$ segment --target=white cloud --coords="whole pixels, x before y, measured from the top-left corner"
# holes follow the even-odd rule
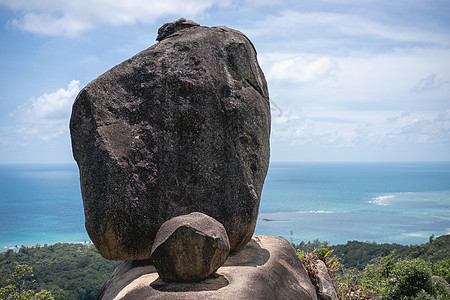
[[[436,115],[426,116],[422,113],[415,113],[399,119],[394,126],[396,126],[388,134],[404,141],[412,143],[450,143],[450,109],[447,110]]]
[[[268,81],[272,104],[272,138],[275,148],[293,144],[292,152],[310,145],[326,148],[356,149],[359,144],[368,148],[389,147],[403,143],[405,149],[414,149],[414,145],[430,143],[448,143],[450,139],[449,111],[450,71],[450,33],[444,25],[444,15],[419,10],[426,4],[370,1],[364,5],[357,1],[320,0],[311,5],[297,1],[277,1],[273,6],[267,0],[225,1],[211,0],[123,1],[89,0],[69,1],[47,0],[0,0],[1,5],[17,12],[16,19],[9,21],[10,26],[38,34],[72,36],[103,26],[118,26],[170,21],[179,17],[193,18],[197,16],[212,22],[236,15],[229,25],[239,29],[249,36],[256,46],[260,63]],[[22,120],[21,134],[50,139],[61,132],[67,133],[67,123],[71,105],[66,105],[64,93],[56,91],[30,100],[27,104],[17,109],[13,116]],[[242,11],[253,12],[246,18],[240,18]],[[215,9],[220,6],[228,7],[223,12]],[[61,90],[70,94],[70,87]]]
[[[345,111],[336,111],[335,116],[340,116],[342,120],[337,119],[315,118],[307,111],[303,114],[298,114],[294,108],[281,117],[273,116],[272,123],[272,144],[282,148],[290,147],[293,154],[306,148],[329,149],[333,148],[351,151],[355,149],[370,149],[374,152],[384,149],[413,149],[423,147],[420,145],[437,145],[441,148],[445,145],[450,145],[450,109],[440,113],[420,112],[391,112],[361,111],[357,112]],[[354,159],[349,155],[346,159]]]
[[[401,25],[392,20],[386,24],[386,20],[378,20],[372,15],[364,15],[363,11],[359,11],[359,15],[348,13],[341,13],[321,11],[315,12],[302,12],[294,10],[285,10],[276,15],[271,15],[266,18],[255,23],[254,27],[247,31],[254,36],[274,36],[294,40],[301,42],[294,45],[303,47],[305,43],[323,43],[328,46],[333,44],[339,47],[354,45],[359,42],[361,46],[368,47],[372,47],[383,42],[410,43],[414,43],[432,45],[437,45],[446,47],[450,46],[450,34],[446,31],[439,31],[434,27],[426,29],[419,23],[415,24]]]
[[[80,81],[76,80],[72,80],[68,85],[67,89],[61,88],[56,91],[49,94],[45,93],[37,98],[32,97],[27,104],[21,105],[17,109],[12,115],[23,122],[38,122],[56,120],[67,120],[70,116],[71,108],[74,100],[80,89],[79,87]]]
[[[351,56],[327,56],[333,64],[329,66],[328,72],[317,73],[311,72],[311,74],[322,74],[322,76],[311,77],[317,79],[301,85],[295,83],[290,77],[296,78],[295,70],[286,70],[282,76],[276,73],[277,77],[271,75],[273,68],[270,64],[263,65],[263,69],[268,71],[268,80],[270,89],[286,102],[290,99],[300,102],[306,114],[320,106],[320,110],[333,114],[336,109],[368,110],[380,111],[393,110],[409,111],[428,110],[442,111],[449,108],[449,97],[450,85],[446,82],[450,81],[450,70],[445,62],[450,60],[450,49],[422,48],[407,50],[397,50],[378,54],[356,53]],[[427,77],[431,73],[440,74],[435,78]],[[412,87],[416,87],[414,91],[427,91],[422,93],[412,92]],[[277,104],[283,108],[283,101],[279,100]],[[281,81],[272,80],[271,78],[285,78]],[[336,117],[335,115],[321,117]],[[424,77],[428,78],[425,82]]]
[[[0,4],[4,5],[10,9],[23,13],[22,17],[10,21],[9,24],[22,30],[38,34],[56,36],[56,35],[73,36],[98,26],[107,25],[117,26],[126,25],[132,25],[138,23],[142,23],[146,24],[151,23],[162,17],[196,16],[202,13],[214,5],[224,6],[230,1],[206,0],[166,0],[162,1],[156,0],[151,1],[147,0],[117,1],[95,0],[84,0],[70,1],[48,0],[43,1],[25,0],[10,1],[0,0]]]
[[[72,80],[68,85],[66,89],[61,88],[54,92],[48,94],[46,93],[36,98],[32,98],[25,104],[20,106],[10,115],[18,120],[21,124],[16,129],[18,133],[22,136],[35,138],[39,140],[50,140],[60,136],[68,132],[68,124],[70,117],[71,110],[73,102],[79,91],[80,80]]]
[[[90,22],[84,22],[71,16],[59,17],[46,13],[27,13],[20,19],[15,19],[11,20],[9,24],[24,31],[42,35],[57,36],[57,35],[64,36],[73,36],[79,33],[88,30],[93,26]]]
[[[325,14],[306,14],[295,12],[285,12],[282,16],[288,19],[270,17],[263,21],[258,21],[260,25],[267,21],[264,26],[256,26],[252,33],[273,46],[262,45],[277,51],[260,51],[258,56],[268,82],[271,96],[276,95],[275,101],[277,106],[272,115],[272,144],[275,153],[284,153],[279,159],[286,159],[287,149],[294,153],[307,153],[315,157],[340,153],[340,157],[329,157],[325,159],[414,159],[426,155],[425,149],[431,149],[430,153],[442,152],[450,141],[449,101],[450,79],[450,50],[446,41],[440,41],[440,34],[433,33],[414,35],[422,29],[391,26],[368,20],[333,13]],[[395,46],[386,48],[380,40]],[[295,20],[299,16],[303,16],[304,20]],[[290,159],[298,159],[293,154]],[[344,20],[352,21],[346,25]],[[362,34],[367,29],[367,35]]]
[[[424,93],[433,90],[439,89],[449,84],[449,81],[442,80],[442,79],[438,77],[435,73],[433,73],[426,77],[421,79],[412,89],[413,92],[418,93]]]
[[[271,82],[294,83],[309,83],[334,76],[334,75],[338,69],[337,63],[330,57],[301,53],[270,53],[261,55],[259,59],[264,70],[268,81]]]
[[[338,147],[344,146],[349,143],[348,137],[346,135],[347,133],[343,131],[338,131],[328,126],[323,126],[318,122],[298,113],[298,110],[289,110],[281,116],[272,116],[272,140],[276,143],[280,142],[292,146],[304,145],[313,146],[324,146],[333,144]]]

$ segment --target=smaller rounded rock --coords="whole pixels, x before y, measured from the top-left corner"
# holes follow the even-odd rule
[[[230,246],[228,236],[224,227],[220,222],[209,216],[199,212],[195,212],[187,215],[178,216],[171,219],[162,224],[156,236],[152,249],[151,257],[161,279],[168,281],[186,282],[199,281],[206,278],[212,274],[221,266],[225,263],[230,251]]]

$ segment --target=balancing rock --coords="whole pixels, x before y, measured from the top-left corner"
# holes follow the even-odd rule
[[[202,213],[195,212],[187,215],[179,216],[171,219],[163,223],[156,236],[152,249],[152,260],[156,268],[161,279],[168,281],[198,281],[207,277],[216,271],[226,260],[230,251],[230,247],[228,237],[225,228],[216,220]]]
[[[140,260],[149,258],[156,234],[162,224],[174,217],[198,211],[212,217],[223,224],[228,234],[231,250],[238,250],[251,239],[256,224],[261,192],[269,160],[270,108],[266,81],[257,61],[256,52],[251,42],[241,32],[224,27],[203,27],[191,21],[181,19],[173,23],[166,24],[159,30],[158,43],[109,70],[82,89],[74,102],[70,124],[73,154],[79,168],[87,232],[101,254],[106,258],[120,260]]]
[[[279,300],[290,299],[317,300],[316,290],[310,279],[308,274],[291,244],[286,240],[280,237],[264,236],[253,237],[240,251],[231,253],[225,263],[217,271],[217,276],[211,276],[199,282],[168,282],[160,279],[154,266],[148,261],[124,261],[117,267],[98,295],[97,299],[102,300],[114,299],[118,300],[179,299],[218,299],[227,300],[232,299],[247,300],[262,299]]]

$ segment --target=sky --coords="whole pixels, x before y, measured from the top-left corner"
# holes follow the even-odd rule
[[[73,102],[80,90],[91,81],[114,66],[156,43],[157,30],[162,24],[184,17],[205,26],[226,26],[239,30],[249,37],[257,49],[259,62],[268,82],[271,102],[272,123],[271,136],[271,161],[450,161],[450,1],[428,0],[314,0],[219,0],[134,0],[130,1],[98,0],[0,0],[0,163],[56,163],[73,162],[68,126]]]

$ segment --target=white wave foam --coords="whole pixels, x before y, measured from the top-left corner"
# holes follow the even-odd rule
[[[391,202],[391,200],[395,198],[395,195],[386,195],[384,196],[380,196],[372,198],[372,200],[369,200],[368,203],[376,205],[385,206],[389,205]]]
[[[293,213],[300,214],[329,214],[336,213],[336,211],[332,211],[318,210],[311,210],[309,211],[296,211]]]
[[[432,233],[430,232],[420,231],[415,232],[403,233],[403,236],[410,237],[422,238],[426,238],[430,236],[431,236]]]

